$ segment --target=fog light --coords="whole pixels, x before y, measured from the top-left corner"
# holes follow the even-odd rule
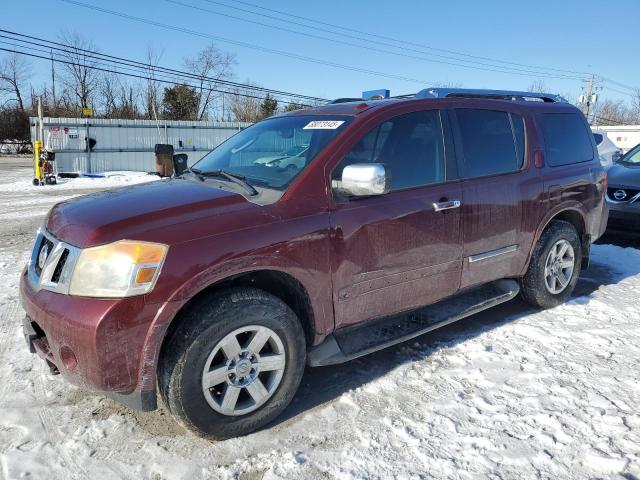
[[[60,350],[60,357],[62,362],[64,366],[68,371],[73,372],[76,368],[78,363],[75,355],[71,349],[67,346],[63,346]]]

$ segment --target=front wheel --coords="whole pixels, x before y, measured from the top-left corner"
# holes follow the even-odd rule
[[[160,361],[159,376],[160,392],[167,407],[185,426],[204,436],[216,439],[224,439],[248,434],[275,419],[289,404],[299,385],[305,365],[306,349],[304,333],[294,312],[278,298],[257,289],[246,288],[225,290],[199,300],[179,319],[179,323],[163,348]]]
[[[582,249],[579,237],[574,226],[568,222],[554,219],[544,231],[534,249],[527,272],[521,281],[521,295],[529,303],[540,308],[550,308],[563,303],[568,299],[574,289],[579,277],[582,260]]]

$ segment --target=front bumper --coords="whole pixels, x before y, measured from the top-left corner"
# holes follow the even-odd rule
[[[636,203],[626,204],[613,204],[609,203],[609,218],[607,226],[608,230],[640,232],[640,204]]]
[[[80,386],[103,391],[131,407],[146,410],[155,409],[155,384],[142,386],[140,369],[143,365],[143,350],[148,331],[158,311],[159,304],[146,304],[142,296],[119,299],[96,299],[70,296],[45,290],[35,291],[31,286],[25,269],[20,280],[20,297],[26,316],[23,326],[25,336],[30,350],[44,359],[54,373],[60,373],[70,382]]]

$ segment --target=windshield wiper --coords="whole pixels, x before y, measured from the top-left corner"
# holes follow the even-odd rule
[[[242,175],[220,169],[218,170],[206,171],[202,171],[198,169],[193,169],[192,167],[191,171],[202,179],[205,177],[221,177],[226,179],[242,187],[252,196],[258,195],[259,193],[250,183],[246,181],[246,178]]]

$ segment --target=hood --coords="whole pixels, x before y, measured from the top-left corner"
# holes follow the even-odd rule
[[[628,166],[618,163],[613,165],[607,170],[608,176],[608,184],[612,186],[632,188],[640,190],[640,166]]]
[[[241,208],[255,207],[241,195],[202,183],[178,179],[151,182],[134,186],[104,191],[62,202],[53,207],[47,218],[46,227],[55,236],[73,245],[83,248],[88,246],[107,243],[122,239],[132,239],[168,242],[168,238],[175,238],[179,224],[236,211]],[[152,231],[173,230],[173,235],[152,236]]]

